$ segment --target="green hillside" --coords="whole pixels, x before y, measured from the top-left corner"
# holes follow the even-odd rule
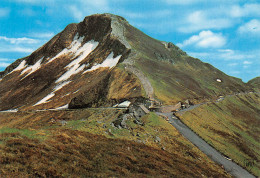
[[[259,140],[260,130],[259,126],[260,124],[260,95],[255,93],[248,94],[243,94],[235,96],[228,96],[222,101],[205,104],[193,110],[185,112],[184,114],[178,114],[182,121],[213,146],[236,162],[245,167],[256,175],[260,176],[260,166],[259,162],[260,158],[260,144]]]

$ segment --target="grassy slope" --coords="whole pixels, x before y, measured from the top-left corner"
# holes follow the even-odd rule
[[[121,175],[130,176],[142,176],[146,175],[155,176],[165,176],[167,177],[177,175],[181,177],[200,177],[202,174],[208,176],[228,176],[222,169],[211,161],[202,153],[185,139],[169,124],[163,119],[152,113],[142,118],[144,126],[134,124],[132,119],[127,120],[127,125],[128,129],[120,129],[113,127],[109,124],[123,112],[106,109],[89,109],[87,110],[63,111],[50,111],[35,113],[0,113],[0,175],[12,175],[35,176],[39,175],[44,176],[66,176],[71,175],[80,176],[84,175],[95,176],[117,176]],[[155,142],[155,136],[160,138],[161,142]],[[62,126],[62,121],[67,121],[67,124]]]
[[[199,100],[204,100],[215,96],[249,89],[241,80],[227,75],[210,65],[202,62],[199,60],[188,56],[177,47],[167,48],[161,42],[146,35],[137,29],[131,26],[127,26],[126,36],[129,43],[137,54],[134,59],[136,65],[149,79],[155,91],[155,96],[166,104],[170,104],[187,99]],[[221,83],[217,82],[217,79],[222,79]]]
[[[218,103],[212,103],[204,105],[186,113],[180,116],[183,122],[191,128],[209,143],[226,155],[231,158],[236,162],[243,166],[247,167],[248,170],[259,176],[260,174],[260,142],[259,138],[260,132],[260,95],[252,93],[250,94],[227,97],[222,101]],[[247,162],[253,162],[255,166],[246,166]]]
[[[259,91],[260,89],[260,77],[257,77],[249,81],[248,82],[247,84],[252,85],[250,86],[254,86],[252,87]]]

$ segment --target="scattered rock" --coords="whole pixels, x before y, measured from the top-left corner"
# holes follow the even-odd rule
[[[155,139],[156,144],[157,143],[162,141],[161,140],[160,137],[156,136]]]
[[[144,122],[143,124],[140,120],[136,119],[133,121],[133,122],[138,125],[144,126]]]
[[[58,122],[62,124],[62,126],[64,126],[68,123],[66,122],[68,121],[62,120]]]

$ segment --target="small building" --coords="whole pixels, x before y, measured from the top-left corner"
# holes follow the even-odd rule
[[[141,105],[131,105],[129,109],[129,112],[132,113],[133,113],[134,117],[138,119],[147,114],[150,112],[143,104],[139,104]]]

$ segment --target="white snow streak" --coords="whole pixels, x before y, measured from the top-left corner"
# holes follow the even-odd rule
[[[9,73],[11,73],[15,71],[18,71],[24,69],[26,66],[26,61],[24,60],[11,72]]]
[[[59,110],[68,109],[68,105],[69,106],[67,103],[66,105],[56,108],[55,109],[55,110]]]
[[[49,99],[53,97],[55,94],[53,93],[51,93],[45,97],[34,105],[34,106],[39,105],[45,103],[47,103]]]
[[[47,62],[47,64],[53,61],[61,56],[70,54],[75,53],[77,52],[80,47],[82,43],[84,38],[83,36],[79,38],[78,35],[79,34],[76,34],[72,42],[69,47],[64,49],[54,57]]]
[[[62,75],[59,79],[57,79],[56,83],[58,83],[62,81],[64,81],[70,78],[71,76],[76,74],[84,70],[84,69],[87,65],[84,64],[80,66],[80,62],[82,62],[94,49],[98,46],[98,42],[91,40],[83,45],[82,47],[78,49],[75,55],[75,56],[79,56],[70,63],[65,67],[70,69]]]
[[[38,70],[41,66],[41,63],[44,57],[41,58],[41,59],[37,61],[34,65],[30,66],[29,66],[22,71],[21,74],[22,75],[27,72],[30,72],[25,76],[23,78],[23,79],[27,77],[29,75],[33,73]]]
[[[107,67],[111,68],[117,65],[118,62],[122,55],[120,55],[115,58],[113,58],[113,54],[114,56],[113,51],[103,62],[103,63],[92,66],[92,68],[85,71],[84,73],[88,72],[93,71],[101,67]]]
[[[15,113],[13,112],[18,112],[18,109],[12,109],[8,110],[0,111],[1,112],[10,112]]]
[[[54,88],[53,92],[55,92],[59,90],[65,86],[66,85],[70,83],[72,81],[66,81],[68,82],[64,82],[58,85]]]

